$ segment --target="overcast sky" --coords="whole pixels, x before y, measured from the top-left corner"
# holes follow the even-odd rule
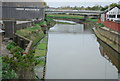
[[[99,5],[104,6],[108,5],[112,3],[118,3],[120,0],[44,0],[46,1],[48,6],[52,7],[56,7],[67,6],[86,6],[84,7],[90,6]]]
[[[116,2],[120,1],[120,0],[44,0],[47,2]]]
[[[84,6],[84,7],[98,5],[104,6],[108,5],[112,3],[118,3],[120,0],[0,0],[0,1],[11,2],[29,2],[27,1],[34,2],[38,2],[45,1],[46,2],[48,6],[52,7],[56,7],[67,6],[73,6],[71,7],[76,6]],[[61,3],[60,4],[60,2],[61,2]]]

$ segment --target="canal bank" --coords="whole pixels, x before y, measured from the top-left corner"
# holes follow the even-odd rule
[[[119,51],[120,47],[120,33],[112,30],[111,29],[106,27],[100,26],[97,22],[85,21],[84,23],[85,27],[93,28],[91,29],[95,32],[94,33],[97,37],[98,38],[100,39],[107,44],[113,49],[119,53],[120,53],[120,49]]]
[[[93,29],[97,37],[108,44],[108,45],[118,52],[120,53],[120,49],[119,51],[120,47],[120,37],[119,33],[115,32],[117,33],[109,31],[110,30],[105,27],[98,27]]]
[[[48,33],[49,37],[48,42],[48,49],[46,67],[46,74],[45,79],[117,79],[118,77],[117,69],[107,60],[102,57],[104,56],[101,56],[101,53],[99,49],[99,44],[97,41],[97,39],[92,30],[92,28],[86,27],[82,24],[68,25],[70,24],[56,24],[55,26],[50,29]],[[65,22],[64,20],[63,22]]]
[[[55,22],[54,23],[52,19],[46,19],[46,21],[39,22],[39,23],[34,25],[17,31],[16,34],[17,35],[22,38],[15,39],[18,41],[14,41],[14,40],[10,42],[8,42],[4,45],[6,46],[5,49],[9,49],[10,54],[5,55],[2,57],[3,63],[8,64],[9,64],[9,68],[10,67],[14,70],[15,70],[14,74],[8,73],[9,71],[10,70],[11,73],[11,69],[4,69],[2,70],[3,74],[2,79],[14,79],[12,78],[17,79],[38,79],[38,77],[37,73],[35,73],[34,68],[35,66],[39,64],[42,68],[43,69],[39,69],[41,73],[39,80],[40,79],[42,79],[44,74],[46,53],[47,51],[47,34],[43,34],[44,30],[42,30],[43,26],[45,29],[45,27],[47,28],[48,26],[48,30],[51,26],[53,26]],[[22,39],[27,39],[31,41],[32,41],[32,46],[28,45],[30,44],[25,44],[28,42]],[[27,46],[24,50],[22,47],[26,46]],[[28,47],[31,49],[28,49],[27,48]],[[26,49],[27,49],[27,51],[26,53]],[[5,68],[7,67],[5,66],[4,66]],[[2,51],[3,53],[3,50]]]

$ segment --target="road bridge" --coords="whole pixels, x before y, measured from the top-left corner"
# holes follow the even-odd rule
[[[46,14],[67,14],[78,15],[85,16],[85,18],[92,16],[94,16],[96,18],[104,11],[100,11],[86,10],[65,10],[51,9],[46,9]]]

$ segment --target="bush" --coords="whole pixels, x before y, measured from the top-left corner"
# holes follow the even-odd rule
[[[16,43],[12,42],[9,42],[7,45],[7,49],[10,50],[16,46]]]
[[[10,52],[13,54],[16,53],[22,53],[23,51],[23,49],[18,46],[15,45],[17,44],[13,42],[9,42],[7,45],[7,49],[11,51]]]
[[[12,69],[11,69],[10,65],[4,62],[1,64],[3,65],[2,69],[3,67],[2,72],[2,78],[5,79],[16,79],[17,77],[17,76],[16,72]]]
[[[17,52],[18,53],[22,52],[22,48],[18,47],[20,46],[16,46],[12,48],[10,49],[12,50],[10,50],[12,54]]]
[[[46,21],[42,21],[38,24],[41,26],[47,26],[47,22]]]

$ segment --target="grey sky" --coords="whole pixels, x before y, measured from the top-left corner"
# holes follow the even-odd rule
[[[44,0],[47,2],[116,2],[120,1],[120,0]]]
[[[108,5],[112,3],[118,3],[120,0],[45,0],[50,7],[55,7],[68,6],[86,6],[84,7],[90,6],[99,5],[104,6]]]

